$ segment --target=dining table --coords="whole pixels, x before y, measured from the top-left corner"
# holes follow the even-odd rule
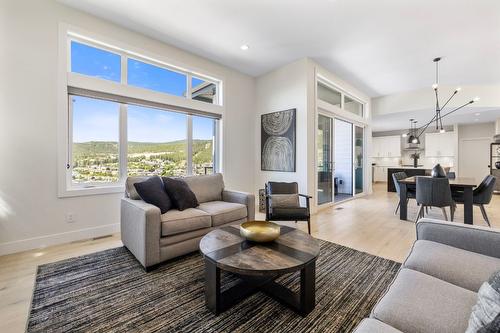
[[[472,225],[473,223],[473,189],[477,186],[477,182],[474,178],[462,177],[458,177],[453,179],[449,179],[450,186],[452,193],[458,191],[463,192],[464,204],[464,223]],[[415,188],[416,184],[416,177],[410,177],[399,180],[400,188],[400,220],[407,220],[408,210],[407,194],[409,186]],[[428,176],[417,176],[420,177],[430,177]]]

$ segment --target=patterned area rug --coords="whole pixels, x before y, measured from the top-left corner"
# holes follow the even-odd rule
[[[204,301],[204,268],[201,256],[196,253],[166,263],[150,273],[145,272],[127,249],[121,247],[45,265],[39,266],[27,331],[31,332],[351,332],[363,317],[368,316],[373,306],[392,280],[400,266],[398,263],[321,240],[321,251],[317,262],[316,283],[316,309],[304,318],[260,292],[248,298],[219,316],[214,315],[206,309]],[[297,292],[299,288],[299,273],[281,276],[277,281]],[[223,274],[222,286],[234,284],[237,279],[230,274]]]

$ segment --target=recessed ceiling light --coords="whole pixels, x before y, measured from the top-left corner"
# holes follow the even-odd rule
[[[249,45],[245,44],[244,44],[240,46],[240,49],[244,51],[248,50],[249,49]]]
[[[475,113],[475,116],[480,116],[480,113]]]

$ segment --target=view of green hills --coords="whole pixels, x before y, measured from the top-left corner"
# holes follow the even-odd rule
[[[185,140],[160,143],[156,142],[128,142],[127,161],[128,175],[145,175],[156,174],[164,176],[181,176],[186,174],[187,162],[186,150],[187,145]],[[118,142],[108,141],[91,141],[80,143],[74,143],[72,152],[73,158],[73,181],[77,183],[94,182],[104,182],[117,181],[119,177],[119,149]],[[212,171],[213,163],[213,140],[204,140],[194,139],[193,144],[193,174],[204,174]]]

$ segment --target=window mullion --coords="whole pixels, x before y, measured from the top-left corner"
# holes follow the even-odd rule
[[[72,184],[73,164],[73,96],[68,94],[68,118],[67,127],[68,125],[67,132],[67,155],[66,176],[66,188],[70,188]]]
[[[125,182],[128,172],[127,160],[128,148],[127,125],[127,104],[120,104],[119,134],[119,176],[120,182]]]
[[[187,76],[187,85],[186,89],[187,93],[185,94],[187,94],[186,98],[188,99],[192,99],[192,75],[188,73]]]
[[[193,122],[192,117],[191,115],[187,115],[187,175],[192,175],[193,173],[193,162],[192,158],[193,146]]]
[[[121,83],[123,84],[127,84],[128,80],[128,67],[127,69],[128,63],[128,59],[126,55],[127,54],[122,53],[121,56]]]

